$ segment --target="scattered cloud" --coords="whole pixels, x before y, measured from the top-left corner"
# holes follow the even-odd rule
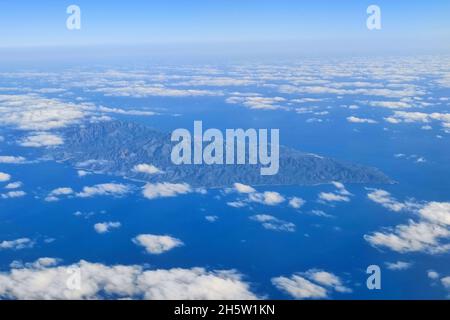
[[[293,275],[289,277],[280,277],[272,278],[272,284],[280,290],[288,294],[292,297],[296,299],[323,299],[328,297],[327,291],[324,287],[317,285],[301,276],[297,275]]]
[[[294,223],[284,221],[277,218],[273,216],[265,214],[259,214],[257,215],[251,216],[250,219],[259,222],[265,229],[274,231],[295,232],[296,227]]]
[[[205,216],[205,218],[207,221],[212,223],[217,221],[219,218],[218,216]]]
[[[392,197],[389,193],[383,190],[373,189],[367,196],[373,201],[392,211],[397,212],[403,211],[413,213],[420,221],[409,220],[408,224],[404,224],[389,228],[364,236],[365,240],[375,247],[385,247],[397,252],[403,253],[412,252],[422,252],[430,254],[444,253],[450,250],[450,244],[448,240],[450,239],[450,203],[446,202],[430,202],[422,204],[414,202],[399,202]]]
[[[425,158],[425,157],[414,154],[410,155],[407,155],[402,153],[398,153],[394,155],[395,158],[400,159],[411,160],[415,162],[416,163],[426,163],[427,161]]]
[[[97,233],[102,234],[110,232],[112,229],[116,229],[121,227],[121,223],[119,222],[104,222],[100,223],[96,223],[94,226],[94,229]]]
[[[331,182],[331,184],[338,190],[335,192],[321,192],[318,197],[319,201],[324,203],[327,202],[350,202],[350,197],[352,194],[348,191],[343,183],[335,181]]]
[[[424,219],[432,223],[439,225],[446,226],[450,226],[450,202],[430,202],[422,208],[419,211],[420,216]]]
[[[104,184],[99,184],[92,186],[84,187],[82,191],[76,194],[77,197],[88,198],[98,196],[117,196],[115,197],[123,196],[130,192],[131,190],[129,186],[123,184],[111,183],[106,183]]]
[[[13,126],[19,129],[26,130],[43,131],[65,127],[75,123],[82,119],[85,115],[85,107],[71,103],[64,102],[57,99],[49,99],[33,94],[25,95],[0,95],[0,123]],[[38,143],[32,139],[29,143]]]
[[[347,121],[351,123],[360,123],[375,124],[378,122],[372,119],[364,118],[360,118],[353,116],[349,116],[351,117],[347,117]]]
[[[7,164],[21,164],[25,163],[26,159],[24,157],[16,156],[0,156],[0,163]]]
[[[161,254],[177,247],[183,246],[185,244],[180,240],[167,235],[158,235],[146,234],[142,234],[132,239],[134,243],[145,248],[146,252],[150,254]]]
[[[26,147],[52,147],[56,146],[61,145],[64,143],[62,138],[54,134],[52,134],[44,132],[39,132],[28,136],[23,139],[19,142],[20,145]]]
[[[239,193],[247,194],[256,192],[256,191],[253,187],[243,184],[239,183],[235,183],[234,185],[234,189]]]
[[[450,127],[450,113],[441,113],[435,112],[431,113],[417,112],[395,111],[393,115],[384,119],[391,124],[408,123],[423,123],[427,124],[433,121],[439,121],[444,129]]]
[[[438,279],[440,275],[436,271],[432,270],[428,270],[427,273],[427,277],[433,280]]]
[[[338,189],[338,193],[342,195],[348,196],[352,195],[346,188],[344,184],[340,182],[334,181],[333,180],[332,184],[334,187]]]
[[[385,263],[387,268],[390,270],[395,271],[400,271],[409,269],[412,267],[412,263],[410,262],[398,261],[396,262],[387,262]]]
[[[74,194],[74,192],[72,188],[66,187],[61,187],[51,191],[45,199],[45,201],[49,202],[53,202],[58,201],[60,196],[68,196]]]
[[[248,199],[249,201],[258,203],[270,206],[274,206],[279,204],[285,201],[286,200],[282,195],[277,192],[269,191],[265,191],[267,192],[259,193],[253,193],[249,194],[249,198]]]
[[[80,177],[84,177],[92,173],[89,172],[84,170],[77,170],[77,175]]]
[[[349,202],[350,200],[350,198],[346,196],[333,193],[321,192],[319,195],[319,200],[326,202]]]
[[[325,211],[319,210],[311,210],[309,213],[312,215],[320,217],[328,218],[332,218],[333,216],[324,212]]]
[[[247,203],[242,201],[230,201],[232,202],[227,202],[227,205],[234,208],[242,208],[247,206]]]
[[[179,195],[186,194],[193,192],[193,189],[188,184],[184,183],[180,184],[164,183],[159,183],[153,184],[147,183],[143,189],[143,194],[145,198],[149,199],[153,199],[169,197],[174,197]]]
[[[288,294],[295,299],[324,299],[329,298],[330,293],[334,291],[341,293],[349,293],[353,291],[349,288],[344,286],[342,280],[337,276],[332,273],[317,269],[312,269],[303,273],[293,274],[292,276],[288,277],[283,276],[272,278],[272,284],[276,286],[280,290]]]
[[[22,261],[16,260],[11,263],[10,266],[13,269],[30,268],[41,269],[54,266],[55,266],[62,261],[61,260],[56,258],[42,257],[44,258],[40,258],[34,262],[30,263],[23,263]]]
[[[134,86],[112,87],[104,87],[93,90],[95,92],[100,92],[108,96],[132,97],[139,98],[149,97],[153,96],[176,97],[187,97],[210,96],[220,96],[224,94],[219,91],[206,90],[184,89],[169,88],[162,85],[156,85],[152,86],[144,85],[132,85]]]
[[[8,183],[5,187],[5,189],[17,189],[22,187],[23,185],[23,183],[19,181],[15,182]]]
[[[406,203],[400,202],[393,198],[390,193],[384,190],[378,189],[373,189],[373,191],[369,193],[368,193],[367,197],[374,202],[381,205],[389,210],[396,212],[399,212],[403,210],[406,210],[411,207]]]
[[[1,193],[1,198],[6,199],[17,198],[24,197],[26,194],[26,192],[22,191],[9,191],[9,192],[2,194]]]
[[[292,197],[289,201],[289,206],[295,209],[298,209],[302,207],[306,202],[304,199],[297,197]]]
[[[403,101],[367,101],[366,103],[370,106],[374,107],[378,107],[392,109],[399,109],[410,108],[412,107],[411,103]]]
[[[107,113],[111,113],[125,115],[144,116],[153,116],[158,114],[152,111],[135,110],[131,110],[116,108],[112,108],[101,106],[100,105],[97,109],[102,112]]]
[[[286,101],[286,99],[282,97],[273,97],[251,96],[234,96],[226,99],[226,102],[230,104],[239,104],[250,109],[261,110],[275,110],[282,109],[287,110],[288,108],[279,104]]]
[[[143,173],[150,175],[162,173],[162,171],[153,165],[147,164],[139,164],[135,166],[134,166],[133,170],[134,172]]]
[[[3,172],[0,172],[0,182],[6,182],[10,180],[11,179],[11,175],[8,174]]]
[[[7,240],[0,242],[0,250],[7,250],[5,249],[18,250],[31,248],[34,246],[35,242],[32,240],[28,238],[18,238],[20,239],[11,240]]]
[[[226,300],[237,299],[248,300],[260,298],[250,290],[250,285],[243,281],[243,276],[235,270],[217,270],[209,271],[203,268],[181,269],[181,268],[149,270],[137,265],[108,265],[83,261],[67,266],[47,266],[41,263],[28,265],[5,272],[0,273],[0,297],[7,299],[34,300],[80,300],[84,299],[93,300],[109,298],[122,299],[177,300]],[[79,274],[79,286],[70,286],[75,274]]]
[[[364,236],[365,240],[375,247],[385,247],[400,253],[417,252],[423,252],[431,254],[435,254],[447,252],[450,248],[450,244],[441,242],[441,240],[450,238],[450,229],[430,223],[424,222],[415,222],[411,220],[405,225],[399,225],[393,228],[387,228],[385,231],[375,232],[369,235]]]
[[[441,282],[445,289],[450,290],[450,276],[448,276],[443,278],[442,277]]]

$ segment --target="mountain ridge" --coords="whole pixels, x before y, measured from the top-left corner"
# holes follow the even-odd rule
[[[170,156],[172,147],[175,143],[171,142],[170,135],[133,122],[117,121],[92,123],[66,128],[60,132],[64,140],[64,144],[52,150],[52,156],[57,160],[68,162],[76,168],[110,174],[154,183],[158,182],[187,183],[196,187],[223,187],[230,186],[237,182],[253,185],[314,185],[338,181],[344,183],[360,183],[375,184],[394,183],[389,177],[376,168],[355,164],[343,162],[333,159],[299,151],[288,147],[280,147],[280,169],[278,174],[273,176],[260,176],[260,165],[173,165]],[[150,175],[133,171],[134,166],[144,163],[153,165],[164,172]]]

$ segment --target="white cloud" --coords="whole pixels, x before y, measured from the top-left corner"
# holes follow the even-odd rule
[[[8,156],[0,156],[0,163],[11,164],[20,164],[24,163],[26,159],[24,157]]]
[[[385,247],[400,253],[417,252],[423,252],[431,254],[434,254],[446,252],[450,249],[450,244],[446,244],[441,242],[442,239],[448,239],[450,236],[450,232],[447,228],[427,222],[415,222],[410,220],[408,225],[399,225],[394,228],[389,228],[385,231],[379,232],[375,232],[369,235],[364,236],[365,240],[375,247]]]
[[[234,208],[242,208],[248,205],[246,204],[248,203],[241,201],[230,201],[232,202],[227,202],[227,205]]]
[[[51,195],[59,196],[60,195],[68,195],[73,194],[73,189],[68,187],[60,187],[62,188],[58,188],[51,191],[50,194]]]
[[[360,118],[353,116],[349,116],[351,117],[347,117],[347,121],[353,123],[360,123],[375,124],[378,122],[372,119],[364,118]]]
[[[427,277],[433,280],[434,280],[439,278],[439,274],[436,271],[432,270],[428,270],[427,273]]]
[[[17,268],[9,272],[0,272],[0,297],[9,299],[32,300],[60,300],[64,299],[75,300],[87,299],[92,300],[107,298],[162,300],[224,300],[239,299],[246,300],[260,298],[250,291],[250,286],[242,280],[243,276],[234,270],[220,270],[209,271],[202,268],[183,269],[179,268],[169,269],[148,270],[138,265],[117,265],[109,266],[98,263],[81,261],[73,265],[50,267],[28,265],[22,268]],[[73,288],[67,287],[76,271],[80,276],[80,288]]]
[[[158,114],[152,111],[132,110],[121,109],[117,108],[112,108],[101,106],[99,106],[98,109],[99,111],[107,113],[111,113],[125,115],[145,116],[153,116]]]
[[[12,191],[2,194],[1,195],[2,198],[5,199],[17,198],[24,197],[26,194],[26,192],[22,191]]]
[[[235,183],[233,186],[233,189],[227,189],[226,191],[234,190],[238,193],[247,195],[247,198],[232,202],[228,202],[228,205],[237,208],[246,206],[248,202],[253,202],[262,204],[270,206],[274,206],[282,203],[287,200],[279,193],[272,191],[267,191],[260,193],[258,192],[251,186],[239,183]]]
[[[28,136],[23,139],[19,142],[20,145],[26,147],[51,147],[60,145],[64,143],[62,138],[54,134],[52,134],[44,132],[39,132]]]
[[[19,239],[0,242],[0,250],[10,249],[15,250],[19,250],[24,249],[31,248],[35,245],[34,241],[28,238],[19,238]]]
[[[256,84],[256,82],[248,79],[239,79],[228,77],[215,77],[195,76],[191,76],[189,80],[175,83],[175,85],[180,86],[218,86],[216,87],[223,86],[246,86]]]
[[[440,121],[444,129],[450,127],[450,113],[439,113],[435,112],[433,113],[413,112],[399,111],[395,111],[393,115],[384,119],[392,124],[405,123],[429,123],[433,121]]]
[[[346,196],[338,194],[332,193],[321,192],[319,195],[319,200],[327,202],[349,202],[350,200],[350,198]]]
[[[386,122],[388,122],[392,124],[397,124],[401,123],[401,120],[398,119],[393,117],[388,117],[384,118]]]
[[[274,231],[295,232],[296,227],[295,224],[281,220],[273,216],[265,214],[260,214],[252,216],[249,219],[259,222],[265,229]]]
[[[315,216],[327,218],[332,218],[333,216],[328,214],[321,210],[314,210],[310,211],[310,215],[311,214]]]
[[[11,176],[10,175],[6,173],[0,172],[0,182],[6,182],[10,180],[11,178]]]
[[[50,202],[58,201],[60,196],[66,196],[74,194],[74,192],[72,188],[66,187],[61,187],[51,191],[45,199],[45,201]]]
[[[298,87],[290,85],[279,85],[279,91],[283,93],[294,94],[330,94],[343,96],[344,95],[356,95],[379,96],[387,98],[402,98],[414,96],[421,94],[422,92],[417,90],[413,87],[406,88],[401,90],[394,90],[383,88],[360,88],[346,89],[334,88],[330,86],[304,86]]]
[[[285,292],[291,296],[296,299],[320,299],[327,298],[328,296],[326,288],[313,283],[301,276],[297,275],[293,275],[290,277],[280,277],[272,278],[272,283],[280,290]]]
[[[450,244],[448,240],[450,237],[450,203],[446,202],[430,202],[423,204],[408,202],[402,203],[397,201],[385,190],[376,190],[368,194],[369,198],[390,210],[397,212],[401,211],[412,212],[415,216],[419,218],[418,222],[409,219],[409,224],[399,225],[393,228],[386,228],[382,231],[363,236],[373,247],[385,247],[401,253],[414,252],[423,252],[431,254],[443,253],[450,250]]]
[[[112,230],[110,229],[116,229],[121,227],[121,223],[119,222],[104,222],[102,223],[96,223],[94,226],[95,231],[100,234],[103,234],[108,232]]]
[[[442,285],[448,290],[450,290],[450,276],[448,276],[441,279],[441,281]]]
[[[60,259],[45,257],[41,258],[40,258],[34,262],[30,263],[24,263],[20,261],[16,260],[11,263],[10,267],[14,269],[20,269],[25,267],[30,268],[40,269],[55,266],[61,261]]]
[[[244,184],[239,183],[235,183],[234,185],[234,189],[239,193],[247,194],[249,193],[253,193],[257,191],[252,187]]]
[[[150,254],[160,254],[170,250],[184,245],[182,241],[176,238],[170,237],[172,236],[162,235],[142,234],[132,239],[134,243],[145,248],[146,252]]]
[[[331,183],[338,189],[338,193],[341,195],[349,196],[352,195],[346,188],[344,184],[340,182],[334,181]]]
[[[369,106],[386,108],[393,109],[398,109],[409,108],[413,106],[410,103],[402,101],[369,101],[367,102],[366,102]]]
[[[6,189],[16,189],[21,188],[23,184],[21,183],[23,182],[18,181],[17,182],[13,182],[6,185],[5,188]]]
[[[80,177],[84,177],[90,174],[90,172],[83,170],[77,170],[77,175]]]
[[[285,198],[280,194],[278,192],[266,191],[267,192],[259,193],[253,193],[249,194],[249,201],[259,203],[270,206],[274,206],[279,204],[285,201]]]
[[[311,269],[304,273],[305,276],[309,279],[321,285],[332,288],[338,292],[347,293],[352,291],[348,288],[344,286],[340,278],[332,273],[317,269]]]
[[[375,189],[367,195],[369,199],[376,203],[377,203],[390,210],[395,212],[399,212],[403,210],[407,210],[409,207],[409,205],[405,203],[400,202],[393,198],[390,193],[384,190],[379,189]]]
[[[219,218],[218,216],[205,216],[205,218],[207,221],[212,223],[217,221]]]
[[[328,298],[330,293],[334,291],[341,293],[349,293],[353,290],[344,286],[341,279],[332,273],[316,269],[312,269],[302,273],[294,274],[289,277],[284,277],[284,276],[272,278],[272,283],[280,290],[285,292],[296,299],[323,299]]]
[[[0,123],[13,126],[23,130],[48,130],[65,127],[69,125],[77,122],[82,119],[85,115],[84,107],[82,106],[64,102],[60,100],[44,98],[38,95],[29,94],[27,95],[0,95]]]
[[[287,107],[279,105],[287,100],[281,97],[273,97],[251,96],[234,96],[226,99],[226,102],[230,104],[240,104],[250,109],[263,110],[268,110],[287,109]]]
[[[395,111],[392,117],[387,118],[392,119],[387,121],[393,123],[397,121],[399,122],[397,123],[404,122],[410,123],[415,122],[422,122],[426,123],[430,121],[429,115],[425,113],[419,112],[417,112]],[[392,120],[393,118],[394,120],[393,122]]]
[[[143,173],[150,175],[161,173],[162,173],[162,171],[153,165],[147,164],[139,164],[135,166],[134,166],[133,170],[134,172]]]
[[[396,271],[406,270],[412,267],[412,263],[408,262],[400,261],[398,261],[394,263],[390,262],[385,262],[386,266],[389,270]]]
[[[149,199],[154,199],[166,197],[174,197],[178,195],[190,193],[193,191],[189,185],[185,183],[180,184],[164,183],[149,184],[151,183],[145,185],[143,189],[143,196]]]
[[[99,88],[94,90],[95,92],[99,92],[103,93],[107,96],[111,96],[134,97],[139,98],[155,96],[180,97],[211,96],[219,96],[223,94],[217,91],[205,90],[181,89],[168,88],[161,85],[150,86],[142,85],[134,85],[132,86],[123,87],[119,87]]]
[[[131,191],[129,186],[123,184],[111,183],[107,183],[105,184],[100,184],[83,188],[82,192],[76,194],[77,197],[86,198],[98,196],[123,196]]]
[[[108,160],[94,159],[90,159],[88,160],[76,163],[76,167],[79,168],[84,168],[102,166],[108,164],[109,162]]]
[[[297,197],[294,197],[289,200],[289,206],[295,209],[298,209],[302,207],[306,202],[306,201],[301,198]]]
[[[450,226],[450,202],[442,202],[444,203],[436,202],[431,202],[419,210],[421,217],[433,223],[446,226]]]

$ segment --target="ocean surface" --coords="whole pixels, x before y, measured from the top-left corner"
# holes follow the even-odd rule
[[[432,202],[444,204],[450,202],[450,136],[441,117],[425,121],[403,121],[393,123],[385,120],[397,111],[448,114],[450,107],[450,87],[436,84],[437,79],[450,72],[449,58],[439,58],[446,62],[427,72],[418,62],[408,61],[416,70],[393,63],[388,68],[396,71],[397,79],[388,72],[381,75],[366,61],[359,62],[368,71],[344,75],[345,65],[325,74],[311,70],[304,77],[302,67],[309,62],[298,62],[299,70],[288,65],[254,66],[208,66],[155,68],[148,66],[120,68],[116,67],[53,71],[20,69],[5,71],[0,75],[1,96],[19,96],[30,95],[71,104],[90,104],[83,110],[88,116],[68,120],[66,125],[81,125],[89,117],[106,115],[117,120],[136,122],[166,132],[182,127],[192,131],[194,120],[202,120],[204,128],[234,128],[279,129],[281,145],[343,161],[376,167],[396,182],[388,185],[345,184],[346,193],[331,183],[311,186],[253,186],[257,193],[276,192],[285,200],[272,205],[248,200],[248,194],[237,192],[232,186],[150,199],[143,196],[144,182],[132,180],[106,172],[79,176],[78,169],[65,162],[44,158],[55,146],[30,147],[22,143],[27,136],[42,132],[56,132],[60,128],[28,127],[21,123],[28,119],[23,110],[33,105],[11,105],[9,98],[0,99],[0,156],[24,157],[27,161],[19,163],[0,163],[0,172],[10,175],[10,179],[0,183],[0,194],[7,194],[7,183],[21,181],[25,196],[0,198],[0,242],[26,238],[34,243],[27,248],[0,248],[0,277],[10,275],[13,261],[22,263],[21,267],[42,257],[60,258],[60,265],[73,265],[81,260],[106,265],[140,265],[150,269],[192,268],[199,267],[209,270],[236,270],[255,296],[274,299],[300,298],[273,284],[273,278],[304,274],[309,270],[322,270],[334,274],[348,290],[334,290],[328,286],[326,296],[305,298],[349,299],[445,299],[450,294],[443,278],[450,275],[450,257],[445,247],[450,237],[445,235],[416,250],[401,250],[369,242],[366,236],[378,232],[392,233],[394,227],[423,220],[418,212]],[[217,91],[217,95],[207,96],[183,92],[161,95],[128,93],[121,96],[109,96],[103,88],[133,87],[164,82],[164,88]],[[131,240],[140,234],[167,235],[181,240],[184,244],[160,254],[151,254]],[[129,193],[117,195],[76,196],[85,187],[109,183],[129,185]],[[293,83],[299,88],[322,85],[319,80],[332,82],[336,92],[288,92],[279,86]],[[230,104],[230,97],[242,97],[247,93],[256,93],[262,97],[283,97],[278,101],[254,107],[242,100]],[[355,90],[363,86],[369,89],[378,86],[404,92],[413,87],[412,93],[399,97],[374,96]],[[381,290],[369,290],[366,285],[369,265],[378,265],[381,269]],[[291,223],[294,229],[268,228],[255,219],[254,215],[269,215],[277,219],[278,226]],[[367,102],[381,100],[408,102],[412,107],[398,109],[370,106]],[[74,193],[46,202],[46,197],[54,190],[63,187],[71,188]],[[93,225],[107,221],[120,223],[120,228],[113,228],[105,233],[97,233]],[[247,80],[248,84],[239,83],[211,85],[207,82],[220,77]],[[375,202],[368,195],[375,190],[384,190],[390,194],[390,200]],[[341,194],[347,200],[329,201],[320,198],[321,193]],[[414,203],[413,209],[391,210],[385,204]],[[155,115],[128,115],[129,110],[153,111]],[[289,202],[294,196],[305,201],[299,208],[292,207]],[[124,111],[112,113],[97,110],[99,105]],[[352,116],[374,122],[352,122],[347,119]],[[400,261],[406,264],[398,269],[387,267]],[[339,91],[345,83],[354,93]],[[46,88],[64,89],[60,91],[37,91]],[[438,273],[438,278],[430,277],[429,270]],[[12,298],[0,290],[0,297]],[[242,206],[236,207],[231,204],[240,201]],[[445,221],[441,226],[448,231]],[[294,101],[307,98],[316,100]]]

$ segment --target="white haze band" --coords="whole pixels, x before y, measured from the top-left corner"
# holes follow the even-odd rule
[[[171,137],[171,141],[178,143],[172,148],[171,157],[171,161],[176,165],[200,165],[204,164],[209,165],[235,165],[233,164],[243,165],[247,164],[254,165],[261,164],[260,174],[264,176],[277,174],[279,170],[279,129],[270,129],[270,141],[269,143],[268,129],[249,129],[244,131],[243,129],[225,129],[225,142],[223,133],[217,129],[209,129],[203,132],[203,126],[202,121],[194,121],[194,130],[193,139],[190,130],[180,128],[173,131]]]

